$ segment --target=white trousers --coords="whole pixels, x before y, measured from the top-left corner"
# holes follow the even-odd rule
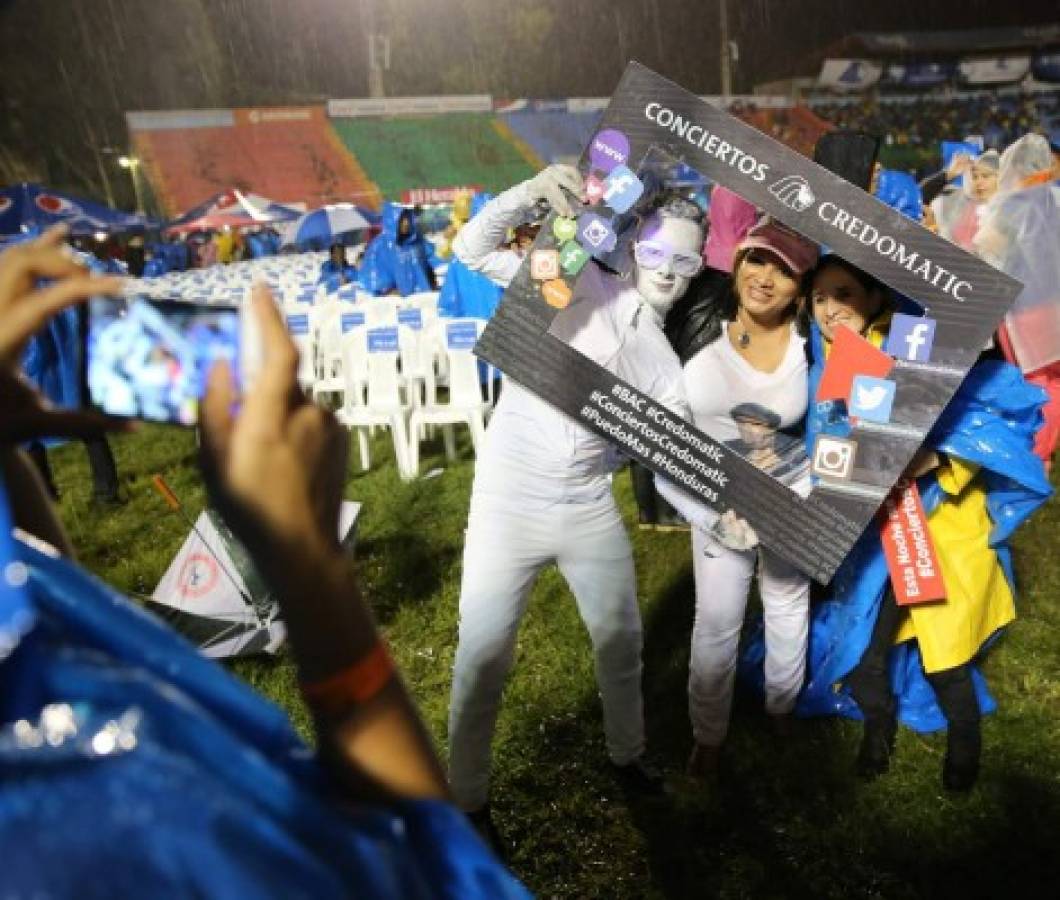
[[[737,552],[717,545],[693,527],[692,547],[696,595],[689,678],[689,711],[695,742],[718,747],[727,735],[739,643],[756,558],[760,560],[758,587],[764,610],[765,636],[765,679],[766,711],[773,715],[791,712],[804,679],[808,632],[809,580],[792,566],[768,550]],[[709,545],[714,556],[705,555],[704,549]]]
[[[464,550],[459,632],[449,713],[450,781],[455,802],[466,811],[480,808],[488,799],[490,747],[504,683],[512,663],[518,626],[535,579],[544,566],[554,561],[573,593],[594,648],[596,679],[602,702],[607,749],[612,761],[623,765],[641,755],[645,747],[641,689],[642,630],[631,549],[625,528],[611,495],[586,502],[557,503],[541,508],[521,506],[492,495],[473,496]]]

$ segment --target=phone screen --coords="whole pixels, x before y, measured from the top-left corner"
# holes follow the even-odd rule
[[[198,422],[199,403],[204,395],[208,373],[215,361],[228,361],[237,377],[240,354],[240,315],[238,307],[193,304],[186,302],[132,296],[123,298],[94,298],[88,302],[84,323],[84,347],[83,372],[89,403],[107,414],[189,426]]]

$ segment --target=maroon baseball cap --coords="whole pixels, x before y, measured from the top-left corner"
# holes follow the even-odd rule
[[[771,251],[781,258],[788,267],[797,277],[801,277],[816,264],[820,251],[816,244],[774,219],[767,216],[754,225],[743,240],[737,245],[736,253],[750,249],[759,248]]]

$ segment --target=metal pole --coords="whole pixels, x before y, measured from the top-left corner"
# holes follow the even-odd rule
[[[721,93],[725,96],[732,95],[731,66],[731,50],[729,38],[729,31],[727,5],[727,0],[719,0],[720,20],[720,57]]]
[[[364,27],[368,40],[368,92],[370,98],[381,98],[385,96],[383,80],[383,71],[384,61],[379,57],[385,52],[384,47],[385,37],[376,33],[375,24],[374,0],[362,0],[363,4]]]
[[[133,185],[136,207],[136,212],[142,216],[144,213],[144,209],[142,191],[140,180],[140,161],[136,159],[130,167],[130,171]]]

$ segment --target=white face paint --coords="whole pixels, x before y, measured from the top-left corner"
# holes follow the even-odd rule
[[[665,317],[671,307],[687,291],[691,278],[674,274],[671,263],[667,260],[658,269],[647,269],[641,266],[636,267],[635,286],[643,298],[660,317]],[[674,250],[697,255],[701,253],[704,237],[702,226],[690,220],[656,215],[649,218],[641,227],[638,237],[664,243]]]

